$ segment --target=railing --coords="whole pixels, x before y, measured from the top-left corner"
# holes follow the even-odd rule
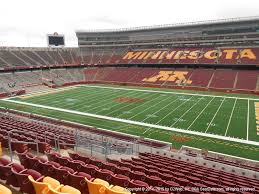
[[[169,151],[165,150],[161,150],[157,149],[154,148],[150,153],[157,154],[166,157],[194,164],[205,167],[217,170],[223,171],[229,173],[235,174],[241,176],[245,176],[250,178],[257,179],[259,180],[259,172],[234,166],[232,166],[227,164],[217,163],[219,162],[205,160],[203,157],[196,156],[196,157],[189,156],[183,153]]]
[[[11,161],[13,161],[13,156],[12,143],[18,143],[25,144],[30,145],[28,144],[35,145],[36,145],[36,151],[38,155],[39,153],[38,139],[36,135],[36,142],[32,142],[18,141],[12,140],[11,135],[14,132],[20,132],[18,133],[22,132],[18,130],[12,130],[8,132],[8,147],[10,154]],[[32,134],[34,135],[36,134],[32,132],[28,132],[28,134]]]
[[[81,150],[88,152],[93,156],[96,152],[102,155],[104,155],[106,159],[108,155],[113,154],[125,154],[129,155],[136,154],[139,150],[139,145],[124,141],[115,139],[101,135],[95,134],[91,134],[87,132],[84,132],[77,130],[74,134],[75,143],[71,143],[65,142],[60,139],[67,136],[52,133],[52,132],[45,131],[44,134],[45,143],[48,143],[48,137],[51,137],[54,141],[54,146],[51,148],[60,153],[62,147],[69,147],[76,151]],[[29,131],[25,130],[21,131],[17,130],[12,130],[8,132],[8,148],[10,155],[12,161],[13,159],[13,153],[12,144],[17,143],[29,145],[36,145],[36,153],[39,154],[39,144],[38,146],[39,141],[36,133]],[[34,141],[21,141],[12,139],[12,134],[16,132],[20,135],[22,134],[27,135],[31,134],[35,137]]]
[[[74,149],[77,151],[80,149],[90,150],[91,155],[93,155],[93,152],[102,153],[107,159],[107,155],[114,154],[128,154],[133,155],[131,154],[136,154],[136,145],[133,143],[116,139],[99,134],[91,134],[91,133],[78,130],[76,130],[75,135],[75,145]]]

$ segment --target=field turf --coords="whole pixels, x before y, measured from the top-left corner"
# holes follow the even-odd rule
[[[29,94],[23,96],[0,100],[0,106],[39,114],[107,129],[165,141],[172,142],[173,147],[178,148],[183,145],[193,146],[199,148],[205,148],[214,151],[259,160],[259,137],[257,129],[255,103],[259,102],[259,98],[255,96],[206,93],[185,91],[141,88],[111,86],[111,85],[84,85],[75,87],[47,91],[39,93]]]

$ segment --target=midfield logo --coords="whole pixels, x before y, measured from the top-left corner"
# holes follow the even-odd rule
[[[192,83],[192,81],[186,79],[186,75],[188,74],[188,71],[160,71],[158,75],[153,76],[149,78],[145,78],[141,81],[150,82],[164,81],[175,82],[177,84],[188,84],[188,85]]]

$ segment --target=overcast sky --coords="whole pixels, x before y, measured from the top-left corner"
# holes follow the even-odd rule
[[[211,20],[212,19],[220,19],[238,17],[259,16],[259,0],[193,0],[108,0],[32,0],[0,0],[0,46],[47,46],[46,34],[57,32],[65,35],[66,46],[77,46],[77,42],[75,30],[103,29],[109,29],[142,26],[166,24],[172,24],[182,22]]]

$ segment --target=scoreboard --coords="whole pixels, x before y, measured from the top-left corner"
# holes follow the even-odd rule
[[[64,35],[59,35],[59,34],[55,32],[54,34],[48,34],[47,36],[48,46],[51,47],[61,47],[65,46],[65,44]]]

